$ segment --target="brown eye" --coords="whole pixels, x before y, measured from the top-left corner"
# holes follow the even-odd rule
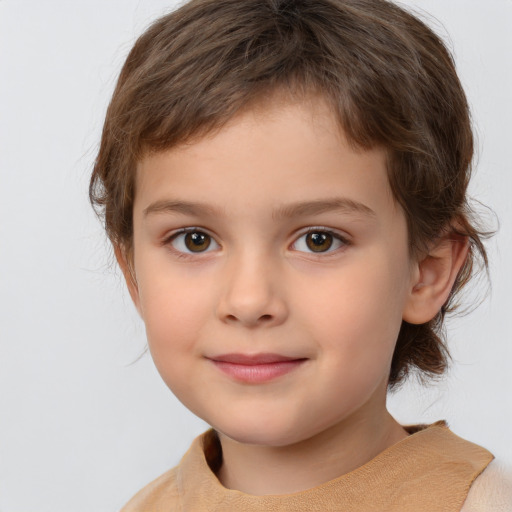
[[[184,242],[187,249],[192,252],[202,252],[207,250],[211,243],[211,237],[205,233],[199,232],[191,232],[185,234],[184,238]]]
[[[333,237],[330,233],[324,232],[313,232],[307,234],[305,242],[307,246],[311,251],[316,252],[324,252],[330,249],[333,243]]]
[[[202,231],[190,228],[174,234],[166,243],[170,245],[176,252],[190,255],[193,254],[199,254],[214,251],[220,249],[219,245],[213,237]]]
[[[328,255],[345,249],[351,245],[350,241],[341,234],[332,231],[327,228],[312,228],[307,232],[298,237],[290,247],[295,251],[312,254],[315,253],[320,256],[324,254]]]

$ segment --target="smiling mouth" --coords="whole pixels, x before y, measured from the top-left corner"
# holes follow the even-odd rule
[[[225,354],[208,358],[220,371],[237,381],[249,384],[258,384],[268,382],[290,373],[304,364],[308,358],[296,358],[267,353],[263,354],[248,355],[244,354]]]

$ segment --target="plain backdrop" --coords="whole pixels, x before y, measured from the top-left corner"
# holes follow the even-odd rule
[[[146,483],[176,463],[194,438],[206,425],[191,415],[170,393],[160,379],[145,349],[144,329],[131,304],[100,225],[88,205],[87,187],[105,112],[120,67],[134,40],[155,17],[174,8],[172,0],[0,0],[0,512],[113,512]],[[511,420],[512,354],[509,322],[512,305],[512,174],[511,170],[512,68],[512,0],[409,0],[408,5],[431,14],[427,20],[452,48],[471,105],[478,139],[477,171],[471,189],[473,195],[493,208],[501,222],[500,232],[490,244],[492,292],[483,304],[470,315],[450,322],[449,333],[454,365],[447,379],[426,389],[410,383],[390,399],[390,409],[402,423],[428,422],[445,418],[457,434],[486,446],[505,461],[512,462]],[[472,303],[485,293],[485,279],[469,298]]]

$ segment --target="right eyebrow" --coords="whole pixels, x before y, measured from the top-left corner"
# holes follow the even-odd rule
[[[177,213],[195,216],[210,216],[219,214],[219,210],[211,206],[194,202],[166,200],[159,200],[151,204],[143,210],[143,216],[146,217],[149,215],[157,213]]]

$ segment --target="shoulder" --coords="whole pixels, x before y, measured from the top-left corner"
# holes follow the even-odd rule
[[[190,447],[177,466],[163,474],[138,492],[124,507],[120,512],[180,512],[185,508],[189,510],[195,510],[184,504],[189,496],[195,497],[198,486],[212,479],[218,486],[218,482],[210,467],[221,456],[220,445],[217,434],[211,428],[203,434],[195,438]]]
[[[179,494],[177,480],[177,476],[178,472],[177,468],[173,468],[162,475],[147,485],[141,490],[122,508],[121,512],[172,512],[180,510],[179,505]],[[175,504],[175,508],[171,507]]]
[[[512,512],[512,467],[506,465],[494,459],[474,482],[469,492],[461,512]]]

